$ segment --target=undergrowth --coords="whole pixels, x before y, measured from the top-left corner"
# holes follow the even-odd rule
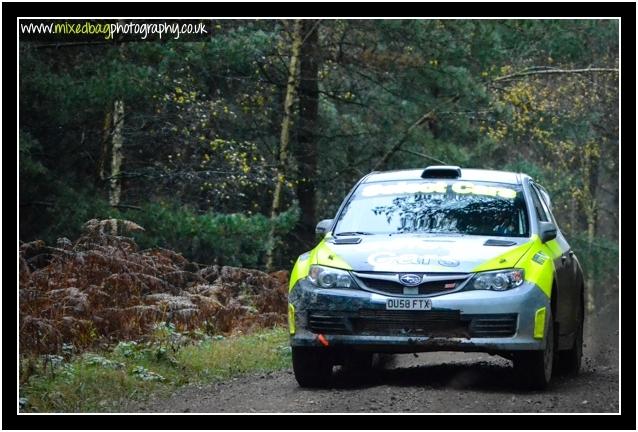
[[[290,352],[287,330],[282,327],[258,331],[249,335],[211,336],[200,333],[199,339],[188,338],[170,326],[156,326],[147,342],[130,341],[121,342],[109,350],[74,354],[47,355],[38,357],[24,356],[21,360],[21,376],[26,378],[20,387],[20,412],[126,412],[129,402],[144,400],[150,395],[167,396],[178,387],[189,384],[213,382],[248,372],[267,372],[290,367]]]
[[[79,351],[107,347],[119,342],[143,339],[149,335],[158,323],[172,325],[181,333],[200,331],[213,335],[266,328],[286,322],[288,272],[265,273],[260,271],[226,266],[205,266],[191,262],[176,252],[160,248],[140,250],[135,242],[124,234],[144,229],[138,225],[126,220],[90,220],[85,224],[83,235],[74,242],[62,237],[54,247],[38,241],[21,244],[19,254],[19,341],[20,353],[37,355],[60,354],[67,345]]]

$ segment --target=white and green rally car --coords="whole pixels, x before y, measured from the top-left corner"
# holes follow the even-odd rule
[[[350,370],[362,371],[371,368],[374,353],[408,353],[432,351],[476,351],[497,354],[512,360],[525,383],[535,388],[545,388],[554,372],[578,373],[581,361],[584,313],[583,302],[583,275],[579,262],[557,226],[547,192],[527,175],[500,171],[467,169],[451,166],[432,166],[425,169],[370,173],[358,182],[343,202],[334,219],[320,221],[316,231],[326,235],[315,248],[299,256],[291,275],[289,294],[289,319],[294,373],[300,386],[324,386],[329,384],[333,366],[339,364]]]

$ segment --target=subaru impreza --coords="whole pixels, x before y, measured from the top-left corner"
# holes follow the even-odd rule
[[[577,373],[581,365],[584,313],[582,268],[557,224],[548,192],[528,175],[503,171],[464,169],[454,166],[433,166],[422,169],[370,173],[362,178],[345,198],[334,218],[319,222],[315,231],[323,237],[315,248],[299,256],[290,275],[288,316],[294,375],[302,387],[322,387],[331,383],[334,365],[356,373],[372,369],[374,354],[440,351],[482,352],[499,355],[511,360],[523,383],[532,388],[544,389],[556,373]]]

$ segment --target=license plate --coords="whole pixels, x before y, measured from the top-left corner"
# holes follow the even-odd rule
[[[397,298],[389,298],[386,302],[386,310],[432,310],[432,303],[431,299],[404,298],[399,299]]]

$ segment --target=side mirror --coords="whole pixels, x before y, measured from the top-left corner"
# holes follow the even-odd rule
[[[542,220],[539,224],[540,230],[540,238],[542,243],[545,243],[554,239],[557,237],[557,228],[553,223],[549,222],[542,222]]]
[[[317,234],[324,234],[328,232],[332,226],[333,222],[333,219],[324,219],[319,222],[316,227],[315,232]]]

